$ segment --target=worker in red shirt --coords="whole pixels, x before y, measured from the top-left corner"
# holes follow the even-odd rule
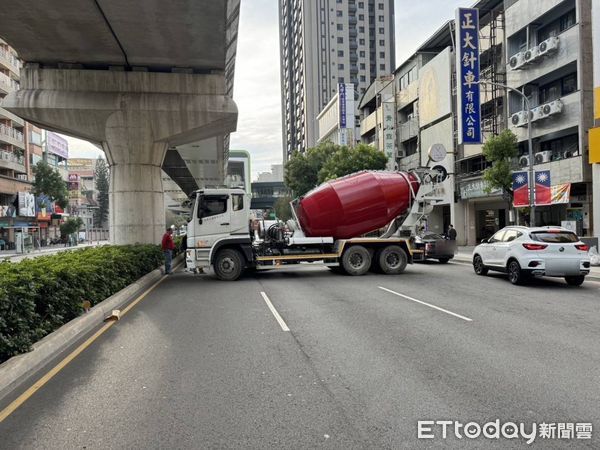
[[[164,254],[165,260],[165,274],[172,274],[172,267],[171,269],[172,262],[172,258],[173,250],[175,249],[175,245],[172,236],[173,232],[171,228],[167,228],[165,234],[163,235],[162,242],[161,246]]]

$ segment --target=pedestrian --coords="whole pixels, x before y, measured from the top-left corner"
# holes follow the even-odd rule
[[[455,241],[457,236],[457,233],[452,224],[450,224],[447,232],[447,236],[449,240]]]
[[[161,246],[164,254],[165,260],[165,273],[170,274],[172,270],[171,266],[172,262],[172,257],[175,246],[174,241],[172,236],[173,232],[171,228],[167,228],[165,234],[163,235],[162,242]]]

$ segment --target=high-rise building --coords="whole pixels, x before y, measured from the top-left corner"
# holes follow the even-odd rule
[[[394,24],[394,0],[279,0],[280,14],[280,37],[283,139],[283,159],[285,163],[294,150],[302,151],[316,144],[318,134],[316,117],[319,113],[338,92],[338,83],[353,84],[356,101],[376,77],[391,73],[395,67]],[[359,124],[359,115],[355,112],[355,127]]]

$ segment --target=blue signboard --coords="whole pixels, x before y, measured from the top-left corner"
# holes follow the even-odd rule
[[[457,57],[458,101],[460,134],[459,140],[464,144],[481,144],[481,118],[480,87],[478,83],[480,79],[479,21],[478,10],[470,8],[459,8],[457,12]]]
[[[340,128],[346,128],[346,86],[343,82],[338,84],[339,100],[339,116]]]

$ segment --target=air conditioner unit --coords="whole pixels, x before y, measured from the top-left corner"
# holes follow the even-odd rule
[[[562,152],[562,158],[564,159],[579,156],[580,154],[579,149],[574,149],[576,150],[566,150]]]
[[[529,157],[528,155],[524,155],[519,158],[519,166],[521,167],[525,167],[529,166]]]
[[[522,127],[527,125],[527,112],[525,111],[519,111],[511,116],[511,122],[513,126],[518,127]]]
[[[511,57],[509,60],[509,65],[512,70],[517,70],[521,68],[525,63],[525,59],[524,52],[519,52]]]
[[[539,164],[549,162],[552,160],[553,151],[542,151],[537,153],[534,156],[535,160],[535,164]]]
[[[538,57],[539,53],[539,49],[538,46],[535,46],[525,51],[524,56],[524,63],[526,64],[530,64],[534,62]]]
[[[547,56],[554,53],[558,51],[559,45],[559,37],[550,37],[542,42],[538,47],[538,56]]]
[[[545,116],[549,116],[562,113],[563,105],[562,100],[558,99],[543,105],[543,112]]]
[[[532,118],[532,122],[534,122],[545,117],[543,111],[543,106],[544,105],[533,108],[531,111]]]

